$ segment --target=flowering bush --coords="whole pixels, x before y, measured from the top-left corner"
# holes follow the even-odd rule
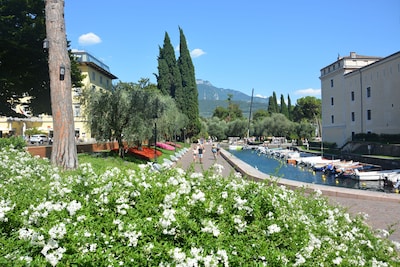
[[[310,196],[278,186],[247,181],[238,177],[224,178],[214,172],[189,173],[177,168],[160,173],[150,171],[149,165],[128,165],[124,168],[109,167],[106,171],[99,172],[86,163],[81,163],[79,170],[72,172],[62,172],[51,166],[48,162],[12,148],[2,148],[0,154],[0,266],[205,266],[335,266],[395,266],[400,263],[395,244],[385,238],[376,236],[364,223],[362,217],[352,218],[340,208],[329,206],[327,201],[317,192]]]

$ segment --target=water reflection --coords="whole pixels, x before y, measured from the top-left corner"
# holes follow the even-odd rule
[[[338,178],[333,175],[325,175],[321,172],[315,172],[308,168],[287,164],[284,160],[276,158],[276,157],[263,154],[259,154],[254,150],[248,149],[250,150],[233,150],[228,152],[262,172],[271,175],[287,179],[309,183],[333,186],[357,189],[380,191],[384,191],[383,182],[377,181],[364,181],[360,182],[356,180],[347,178]]]

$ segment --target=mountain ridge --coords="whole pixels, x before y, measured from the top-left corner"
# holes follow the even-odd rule
[[[231,89],[220,88],[216,87],[210,82],[206,80],[197,79],[196,81],[198,93],[199,107],[199,112],[201,117],[211,117],[216,107],[221,106],[227,109],[228,103],[228,95],[232,95],[232,102],[239,105],[239,107],[242,111],[244,116],[248,117],[250,112],[251,96],[239,91]],[[269,98],[253,97],[252,112],[259,109],[267,109]]]

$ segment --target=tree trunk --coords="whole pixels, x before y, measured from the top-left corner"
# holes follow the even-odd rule
[[[49,42],[49,57],[48,61],[49,65],[50,87],[52,109],[54,137],[54,141],[52,149],[51,161],[53,165],[59,166],[65,169],[76,169],[78,165],[77,151],[75,137],[75,132],[72,105],[71,63],[68,54],[64,15],[64,0],[45,0],[46,26],[47,39]]]
[[[125,154],[125,148],[123,142],[122,137],[120,134],[117,138],[118,145],[119,149],[118,148],[119,153],[119,156],[122,158],[124,158]]]

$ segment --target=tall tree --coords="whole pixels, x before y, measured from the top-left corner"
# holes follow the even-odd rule
[[[280,113],[284,115],[285,115],[286,118],[289,118],[289,113],[288,108],[285,102],[285,100],[283,94],[281,94],[280,103],[281,101],[280,108]]]
[[[185,36],[182,29],[179,27],[180,35],[180,55],[178,59],[178,67],[180,71],[182,82],[182,89],[175,92],[175,97],[177,104],[179,108],[188,118],[187,133],[189,136],[193,136],[199,132],[201,127],[199,117],[199,112],[198,93],[195,75],[195,71],[193,63],[187,45]]]
[[[175,52],[170,40],[168,33],[166,31],[165,35],[163,47],[159,47],[158,68],[158,75],[156,75],[157,81],[157,86],[161,92],[165,95],[169,95],[173,98],[175,98],[176,91],[180,91],[182,86],[181,75],[176,61]]]
[[[293,110],[293,117],[294,121],[299,122],[303,120],[306,120],[310,122],[314,122],[321,117],[321,106],[322,108],[321,100],[311,96],[309,96],[298,99],[296,105]]]
[[[289,120],[291,120],[292,122],[293,118],[293,113],[292,115],[293,111],[293,108],[291,102],[290,96],[288,93],[288,111],[289,117],[288,115]]]
[[[50,82],[50,88],[52,108],[54,136],[54,142],[52,148],[52,153],[51,160],[52,164],[68,169],[73,169],[77,168],[78,164],[77,150],[75,140],[75,134],[72,103],[72,96],[71,92],[72,88],[71,77],[71,62],[68,54],[64,14],[64,0],[45,0],[46,26],[47,38],[49,42],[49,58],[48,58]]]
[[[269,97],[268,112],[271,114],[275,113],[279,113],[279,111],[277,101],[276,94],[277,93],[273,92],[273,96]]]

